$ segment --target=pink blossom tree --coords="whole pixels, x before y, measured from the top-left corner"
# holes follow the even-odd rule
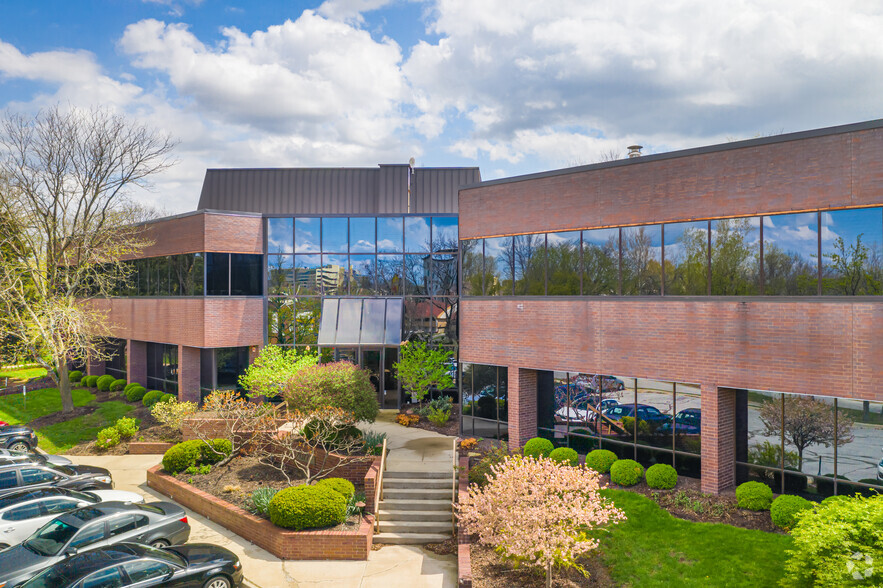
[[[482,488],[472,485],[467,496],[458,506],[460,523],[471,533],[477,534],[480,543],[490,546],[507,558],[545,569],[547,586],[551,586],[552,566],[572,567],[587,575],[587,571],[578,563],[577,559],[600,545],[593,531],[625,519],[624,513],[600,495],[600,475],[588,468],[567,466],[545,458],[509,456],[499,465],[493,466],[489,483]]]

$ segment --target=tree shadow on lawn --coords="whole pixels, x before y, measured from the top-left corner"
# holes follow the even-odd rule
[[[101,429],[111,426],[119,419],[132,410],[132,406],[120,401],[106,401],[94,407],[83,407],[92,409],[90,414],[77,416],[35,429],[39,439],[39,447],[49,453],[63,453],[79,443],[94,440]]]

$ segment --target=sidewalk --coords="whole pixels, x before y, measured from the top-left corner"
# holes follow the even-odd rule
[[[381,410],[374,424],[359,423],[360,428],[387,434],[389,453],[387,460],[387,469],[405,471],[433,471],[453,467],[453,437],[413,427],[405,427],[395,422],[396,410]]]

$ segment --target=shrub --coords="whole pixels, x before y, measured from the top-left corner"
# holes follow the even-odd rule
[[[137,402],[142,400],[147,390],[142,386],[136,384],[130,387],[126,390],[123,391],[128,401],[133,402]]]
[[[193,440],[198,448],[199,452],[199,461],[203,463],[214,464],[220,462],[232,452],[232,443],[229,439],[211,439],[208,443],[200,440]]]
[[[418,415],[428,418],[433,410],[440,411],[450,411],[452,408],[452,400],[447,396],[440,396],[440,397],[431,401],[417,411]]]
[[[120,435],[118,431],[115,427],[108,427],[99,431],[95,445],[101,449],[106,449],[118,445],[120,442]]]
[[[198,410],[196,403],[190,402],[177,402],[177,400],[171,400],[155,404],[151,409],[151,415],[158,421],[172,428],[177,430],[181,429],[184,420]]]
[[[127,384],[125,379],[118,379],[113,381],[110,385],[108,389],[111,391],[122,391]]]
[[[771,518],[773,523],[780,528],[787,531],[794,527],[797,521],[797,513],[813,508],[813,503],[803,497],[791,495],[781,495],[772,502],[770,509]]]
[[[211,472],[212,465],[208,464],[198,466],[192,465],[188,467],[184,472],[191,475],[205,475]]]
[[[678,477],[677,471],[671,465],[658,463],[649,467],[646,471],[645,477],[648,487],[656,489],[669,489],[674,488],[677,483]]]
[[[199,448],[191,441],[181,443],[177,444],[168,449],[164,455],[162,461],[163,468],[170,473],[175,474],[185,470],[192,465],[194,465],[199,458]]]
[[[384,439],[387,439],[387,433],[379,433],[369,430],[365,430],[362,433],[366,455],[380,455],[382,450]]]
[[[523,450],[523,455],[537,458],[544,457],[548,457],[554,449],[554,445],[548,439],[537,437],[531,439],[525,443]]]
[[[419,415],[399,413],[396,417],[396,422],[403,426],[408,427],[419,422]]]
[[[345,361],[304,367],[291,376],[285,388],[284,396],[290,409],[305,412],[310,412],[326,407],[340,408],[353,414],[356,420],[374,422],[379,410],[376,391],[370,379],[370,372]]]
[[[177,396],[174,394],[166,393],[161,396],[157,402],[158,403],[166,403],[170,402],[177,401]]]
[[[340,493],[348,500],[355,494],[355,486],[348,480],[341,478],[326,478],[316,483],[316,486],[326,486]]]
[[[130,439],[137,434],[139,427],[139,423],[138,419],[127,417],[122,417],[116,421],[114,427],[118,433],[121,439]]]
[[[883,494],[870,497],[847,497],[827,502],[801,515],[790,533],[793,539],[792,548],[787,551],[788,559],[785,564],[786,578],[790,585],[840,586],[880,585],[880,563],[883,559]]]
[[[82,371],[78,370],[74,370],[69,373],[69,381],[72,383],[78,383],[83,379],[83,375]]]
[[[610,450],[598,449],[587,454],[585,461],[586,466],[602,474],[610,472],[611,467],[618,459],[617,455]]]
[[[736,490],[736,495],[738,507],[756,511],[768,510],[771,505],[773,497],[773,493],[770,487],[760,482],[754,481],[749,481],[738,486]]]
[[[579,458],[578,454],[575,450],[570,448],[561,447],[553,450],[549,456],[553,461],[572,466],[579,466]]]
[[[146,407],[151,408],[155,404],[160,401],[164,394],[162,391],[156,390],[152,390],[145,393],[142,398],[142,404]]]
[[[426,418],[437,427],[442,427],[448,422],[450,418],[451,410],[443,410],[432,408],[430,408],[429,413]]]
[[[255,514],[259,514],[269,517],[269,505],[271,500],[279,491],[278,489],[266,487],[255,489],[251,494],[250,499],[251,505],[248,509]]]
[[[469,451],[473,449],[477,446],[478,442],[477,438],[467,438],[459,441],[459,447],[463,450]]]
[[[493,476],[491,467],[502,463],[510,455],[506,448],[497,446],[499,447],[494,447],[481,458],[478,463],[470,468],[468,475],[469,482],[480,487],[485,486]]]
[[[642,478],[644,474],[644,468],[636,461],[629,459],[622,459],[615,462],[610,468],[610,473],[611,481],[621,486],[631,486],[637,484]]]
[[[347,501],[343,495],[327,486],[313,485],[314,486],[302,485],[281,490],[270,500],[268,511],[271,522],[280,527],[298,530],[331,526],[342,523],[346,518],[346,509]]]
[[[82,385],[86,386],[91,388],[96,386],[96,384],[98,377],[96,376],[84,376],[81,381]]]
[[[104,375],[97,378],[96,383],[96,387],[100,390],[105,391],[109,390],[110,385],[116,380],[112,375]]]

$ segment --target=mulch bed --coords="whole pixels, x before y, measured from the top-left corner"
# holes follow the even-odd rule
[[[471,561],[474,588],[542,588],[546,586],[545,571],[523,565],[516,567],[500,558],[491,548],[474,543],[471,547]],[[563,570],[553,569],[552,586],[556,588],[605,588],[615,586],[602,562],[596,557],[581,559],[580,564],[590,573],[587,578],[574,569]]]
[[[441,543],[432,543],[423,545],[425,549],[435,554],[444,556],[451,555],[457,556],[458,550],[458,544],[456,538],[453,537]]]
[[[412,426],[413,427],[435,432],[445,435],[455,437],[459,435],[460,409],[459,404],[453,404],[451,410],[451,414],[447,423],[443,427],[438,427],[432,423],[425,417],[420,417],[420,421]],[[402,412],[409,414],[416,414],[419,409],[428,403],[407,405],[402,407]]]

